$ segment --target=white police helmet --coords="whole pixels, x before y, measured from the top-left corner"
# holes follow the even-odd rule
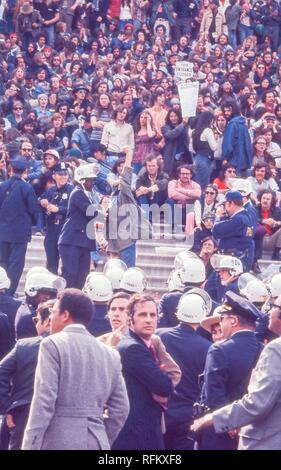
[[[174,268],[177,269],[181,268],[184,262],[185,261],[191,258],[197,258],[198,260],[198,256],[194,253],[188,250],[183,250],[178,253],[177,254],[174,260]]]
[[[26,274],[26,280],[30,275],[34,274],[49,273],[49,271],[44,267],[39,266],[35,266],[31,268],[30,268]]]
[[[176,315],[179,321],[192,324],[196,323],[200,323],[210,312],[210,310],[207,305],[203,297],[199,293],[195,293],[190,291],[183,295],[180,299],[177,310]]]
[[[113,292],[112,286],[110,280],[102,273],[91,272],[87,277],[85,284],[83,289],[84,293],[88,295],[93,302],[97,302],[102,303],[107,302],[112,298]]]
[[[126,265],[122,260],[118,259],[111,259],[105,263],[103,271],[104,275],[110,280],[113,290],[116,290],[120,288],[120,283],[125,271],[127,270],[127,266]]]
[[[182,282],[181,281],[179,274],[179,270],[173,269],[175,270],[172,270],[168,277],[167,282],[169,292],[178,291],[183,291],[184,286]]]
[[[269,293],[265,285],[261,280],[257,279],[256,280],[252,280],[247,284],[245,288],[240,291],[242,295],[244,295],[250,302],[255,303],[264,303],[268,297]]]
[[[89,164],[81,165],[75,169],[74,176],[74,180],[79,183],[83,183],[84,181],[88,179],[92,179],[96,178],[100,170],[100,165],[96,163],[91,163]]]
[[[37,273],[33,273],[27,276],[24,290],[26,294],[30,297],[35,297],[40,291],[49,292],[55,294],[60,290],[65,288],[66,282],[64,278],[60,277],[48,272],[41,272]]]
[[[0,267],[0,289],[9,289],[10,285],[10,279],[8,277],[6,272],[4,268]]]
[[[273,276],[269,285],[272,298],[273,297],[279,297],[277,296],[281,295],[281,272],[280,274],[276,274]]]
[[[144,273],[141,269],[134,267],[127,269],[124,274],[120,283],[120,289],[124,290],[130,293],[143,293],[143,292],[147,287],[147,282]]]
[[[243,273],[243,265],[240,259],[237,258],[232,256],[228,256],[216,254],[211,257],[210,262],[212,267],[217,271],[221,269],[228,269],[231,275],[234,276],[238,276]]]
[[[205,281],[206,277],[206,271],[205,266],[202,260],[197,257],[195,258],[190,258],[185,260],[179,270],[179,275],[181,280],[183,284],[192,283],[202,283]]]

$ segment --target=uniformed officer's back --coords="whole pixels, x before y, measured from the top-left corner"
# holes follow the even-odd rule
[[[221,320],[220,324],[225,341],[216,343],[210,347],[207,355],[204,373],[204,382],[202,392],[202,400],[211,410],[215,410],[240,398],[246,393],[251,373],[256,364],[263,346],[257,339],[254,332],[255,328],[255,323],[260,316],[260,313],[253,304],[231,291],[228,291],[225,296],[225,301],[218,312],[221,316]],[[227,433],[220,434],[216,434],[213,428],[209,428],[203,430],[200,440],[200,449],[205,450],[221,449],[228,450],[233,450],[237,448],[237,439],[231,439]]]
[[[0,241],[21,242],[30,241],[31,235],[32,223],[39,209],[37,199],[34,191],[31,185],[23,180],[20,175],[13,175],[10,179],[4,182],[0,186]]]

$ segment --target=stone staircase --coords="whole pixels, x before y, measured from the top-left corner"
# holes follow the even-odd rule
[[[139,240],[137,243],[137,261],[136,265],[144,271],[146,275],[148,283],[148,290],[158,298],[167,290],[167,279],[173,267],[174,258],[178,252],[184,249],[188,249],[192,244],[192,240],[186,239],[184,235],[175,237],[168,233],[163,234],[163,226],[154,228],[154,239],[150,240]],[[43,243],[44,237],[33,236],[31,242],[28,246],[24,271],[17,291],[20,296],[24,291],[24,287],[26,272],[33,266],[46,266],[46,257]],[[265,254],[264,259],[258,261],[262,272],[262,279],[263,273],[278,272],[281,268],[281,262],[270,261],[268,254]],[[97,268],[98,271],[102,271],[102,261]]]
[[[24,269],[17,291],[21,295],[24,291],[24,287],[26,275],[27,271],[31,268],[35,266],[39,266],[46,267],[46,257],[44,247],[44,236],[32,236],[32,240],[28,245],[26,256]]]

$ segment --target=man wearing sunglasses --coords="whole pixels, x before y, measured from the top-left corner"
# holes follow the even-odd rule
[[[269,313],[269,328],[272,332],[276,333],[279,337],[268,344],[263,350],[255,368],[252,374],[247,393],[239,400],[215,411],[214,413],[208,414],[196,421],[193,426],[193,430],[197,431],[205,427],[213,425],[217,433],[228,431],[241,428],[239,434],[240,438],[239,443],[239,450],[280,450],[281,446],[281,403],[280,399],[281,387],[281,372],[280,368],[281,350],[281,295],[271,305]]]

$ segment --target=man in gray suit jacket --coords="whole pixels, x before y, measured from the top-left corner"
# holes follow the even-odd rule
[[[34,396],[32,400],[30,413],[24,436],[22,448],[26,450],[52,449],[71,450],[89,450],[110,449],[111,444],[116,438],[123,426],[129,411],[129,404],[124,380],[121,371],[121,364],[118,352],[106,346],[92,336],[86,329],[92,315],[92,302],[87,296],[77,289],[65,289],[55,303],[51,315],[51,333],[55,333],[41,342],[35,378]]]
[[[281,371],[280,367],[281,359],[281,337],[267,344],[261,354],[255,369],[252,374],[248,389],[248,394],[244,395],[243,398],[195,421],[191,429],[196,432],[204,427],[213,425],[217,433],[228,432],[241,427],[240,433],[239,450],[281,450]],[[279,296],[271,306],[269,322],[269,329],[280,336],[281,336],[281,296]]]

